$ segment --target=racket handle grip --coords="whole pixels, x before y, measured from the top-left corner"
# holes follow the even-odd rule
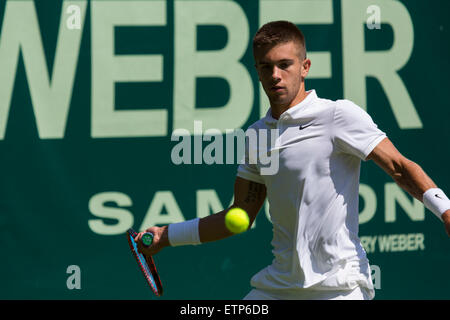
[[[141,239],[143,244],[143,245],[147,247],[151,245],[153,241],[153,237],[154,237],[152,233],[151,232],[147,232],[143,234]]]

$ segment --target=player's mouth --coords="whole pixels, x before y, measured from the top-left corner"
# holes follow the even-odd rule
[[[285,88],[281,86],[272,86],[270,89],[271,92],[277,92],[275,93],[282,92],[284,89],[285,91]]]

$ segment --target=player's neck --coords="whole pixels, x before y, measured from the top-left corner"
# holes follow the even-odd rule
[[[280,105],[273,103],[271,103],[271,113],[273,118],[275,119],[279,119],[280,115],[290,108],[295,106],[297,105],[305,99],[309,93],[305,90],[304,82],[303,82],[300,87],[298,93],[294,99],[288,104],[282,105],[281,103]]]

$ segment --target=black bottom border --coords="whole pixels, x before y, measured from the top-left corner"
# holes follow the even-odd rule
[[[337,301],[284,301],[212,300],[0,300],[0,306],[5,315],[9,308],[15,316],[19,314],[29,314],[35,317],[40,314],[49,316],[56,315],[61,318],[61,309],[66,316],[105,316],[117,316],[122,313],[133,317],[159,315],[164,319],[291,319],[304,318],[309,313],[320,317],[327,316],[349,315],[361,308],[361,315],[389,316],[397,312],[401,313],[403,317],[420,309],[428,310],[433,304],[444,307],[448,306],[449,300],[388,300],[354,301],[345,300]]]

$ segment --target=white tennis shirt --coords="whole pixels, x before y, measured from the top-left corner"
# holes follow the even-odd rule
[[[366,289],[372,299],[374,292],[368,259],[358,236],[358,213],[360,165],[379,142],[383,140],[386,136],[363,109],[348,100],[331,101],[317,97],[315,90],[309,90],[306,98],[299,104],[285,111],[277,120],[272,117],[270,108],[265,117],[251,125],[248,129],[278,129],[279,135],[276,146],[267,146],[272,150],[278,149],[279,168],[275,174],[261,175],[261,164],[249,162],[247,156],[245,162],[239,165],[237,175],[242,178],[266,185],[271,220],[273,225],[273,238],[272,242],[274,259],[272,263],[252,277],[251,285],[256,288],[276,295],[283,299],[304,295],[305,289],[314,290],[350,290],[360,286]],[[258,150],[258,154],[265,151],[270,150]]]

